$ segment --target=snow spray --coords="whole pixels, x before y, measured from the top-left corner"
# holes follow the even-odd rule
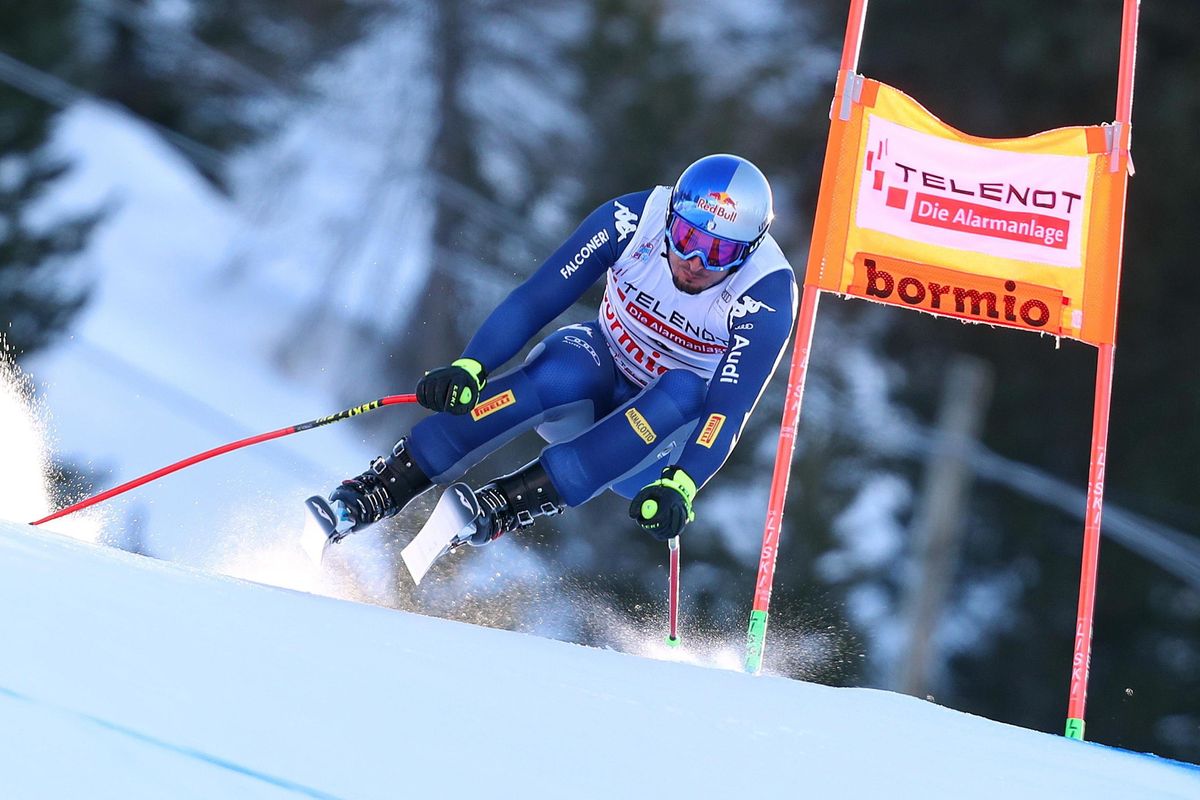
[[[51,507],[49,486],[51,470],[51,461],[47,444],[48,413],[38,401],[31,381],[19,368],[4,343],[0,341],[0,472],[0,516],[9,520],[24,523],[47,514]],[[100,537],[101,526],[99,517],[85,516],[52,526],[53,530],[82,540],[95,541]]]

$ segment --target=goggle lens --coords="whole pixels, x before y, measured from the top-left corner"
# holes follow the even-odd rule
[[[668,240],[676,255],[686,260],[699,255],[707,270],[724,271],[732,268],[743,262],[749,253],[750,245],[717,237],[692,225],[677,214],[672,213],[668,225]]]

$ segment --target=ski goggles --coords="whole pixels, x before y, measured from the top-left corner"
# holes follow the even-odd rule
[[[667,242],[676,256],[685,260],[698,256],[707,270],[714,271],[726,271],[738,266],[744,262],[752,250],[752,244],[720,238],[692,225],[673,211],[669,214],[667,228]]]

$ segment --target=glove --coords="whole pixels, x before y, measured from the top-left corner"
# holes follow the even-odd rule
[[[444,411],[457,415],[468,413],[477,403],[481,392],[486,383],[486,373],[482,364],[474,359],[460,358],[450,365],[427,372],[417,385],[415,394],[419,404],[433,411]]]
[[[629,511],[630,517],[636,520],[640,527],[659,541],[666,541],[678,535],[686,524],[695,518],[692,508],[692,501],[697,490],[695,483],[685,471],[675,466],[669,466],[663,470],[660,479],[642,488],[633,499]]]

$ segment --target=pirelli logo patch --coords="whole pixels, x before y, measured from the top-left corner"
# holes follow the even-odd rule
[[[477,421],[515,403],[515,396],[512,390],[508,390],[500,394],[492,397],[476,406],[471,412],[472,418]]]
[[[719,435],[719,434],[727,417],[721,414],[714,413],[709,416],[702,429],[696,441],[700,445],[707,448],[711,448]]]
[[[656,439],[657,435],[644,417],[634,408],[630,408],[625,412],[625,416],[636,434],[647,444],[653,443]]]

